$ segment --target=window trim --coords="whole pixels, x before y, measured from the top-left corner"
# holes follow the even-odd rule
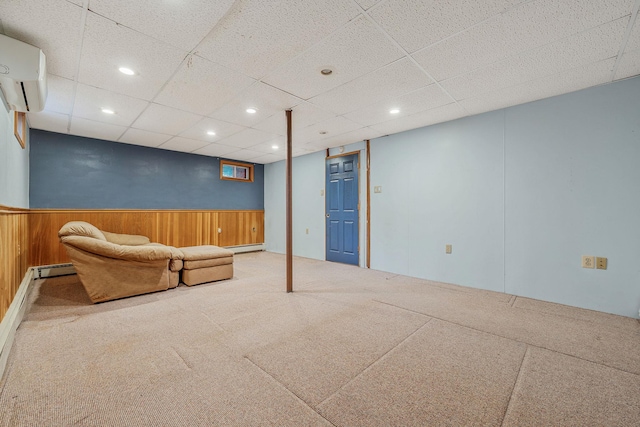
[[[244,182],[254,182],[254,165],[246,163],[220,159],[220,180],[226,180]],[[244,178],[229,177],[223,176],[223,166],[233,166],[235,172],[235,167],[239,167],[246,168],[248,173],[248,177],[246,179]]]

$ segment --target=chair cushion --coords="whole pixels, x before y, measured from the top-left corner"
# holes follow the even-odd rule
[[[183,253],[185,262],[186,261],[207,260],[212,259],[229,257],[233,257],[234,254],[233,251],[216,246],[210,245],[201,245],[203,246],[182,247],[178,249]]]
[[[60,229],[58,233],[59,237],[70,236],[82,236],[91,237],[103,241],[107,241],[105,236],[98,228],[91,224],[83,221],[72,221],[67,223]]]

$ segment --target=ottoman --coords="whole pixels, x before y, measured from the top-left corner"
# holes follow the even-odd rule
[[[184,247],[178,249],[183,253],[183,267],[181,276],[181,280],[185,285],[190,286],[220,280],[228,279],[233,277],[233,251],[215,246],[211,245]]]

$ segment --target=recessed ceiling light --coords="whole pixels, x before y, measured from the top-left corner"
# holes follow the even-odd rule
[[[207,134],[211,136],[213,136],[217,134],[213,131],[207,131]]]
[[[102,108],[101,111],[106,114],[115,114],[115,111],[112,110],[107,108]]]
[[[128,68],[124,67],[120,67],[119,70],[122,73],[126,75],[130,75],[130,76],[135,74],[136,73],[132,70]]]
[[[258,111],[254,108],[248,108],[247,107],[246,112],[250,114],[254,114]]]
[[[280,147],[278,145],[272,145],[272,149],[276,150]]]
[[[331,74],[332,74],[333,71],[331,69],[327,68],[321,70],[321,74],[327,76]]]
[[[397,114],[401,111],[398,109],[392,109],[388,112],[391,114]]]

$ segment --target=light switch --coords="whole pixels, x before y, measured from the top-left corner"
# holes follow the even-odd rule
[[[451,254],[452,252],[452,246],[451,244],[447,244],[445,250],[446,250],[446,254]]]
[[[382,187],[380,186],[374,186],[374,193],[381,193],[382,191]]]

